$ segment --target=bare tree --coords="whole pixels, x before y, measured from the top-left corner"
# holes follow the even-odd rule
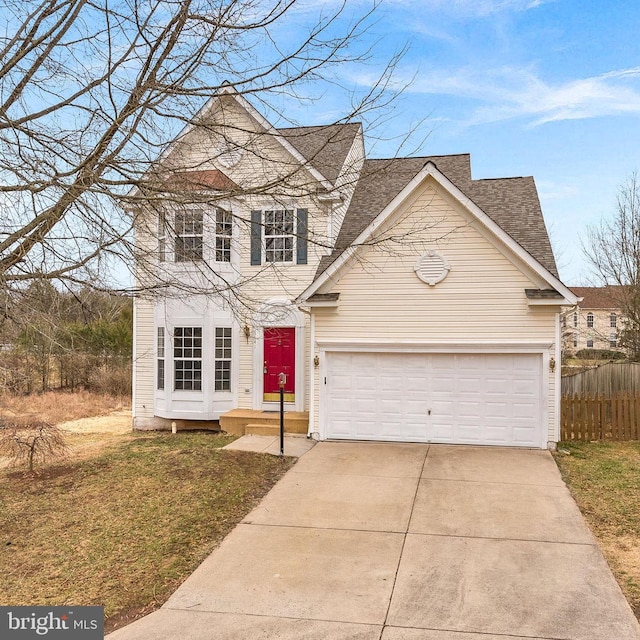
[[[216,194],[185,188],[180,175],[168,176],[166,164],[159,170],[157,160],[184,127],[192,124],[203,103],[229,85],[281,122],[287,122],[278,104],[314,98],[308,90],[318,80],[340,84],[339,65],[365,61],[370,54],[358,42],[370,21],[376,4],[359,16],[352,16],[346,1],[336,10],[311,19],[296,0],[0,0],[0,280],[4,287],[21,287],[36,277],[95,284],[117,264],[134,264],[133,231],[143,205],[148,208],[160,200],[182,206],[201,201],[215,202]],[[395,58],[386,66],[374,88],[355,100],[341,122],[385,105]],[[252,186],[253,193],[289,194],[296,169]],[[215,279],[208,282],[214,291],[235,286]],[[305,186],[296,180],[297,193]]]
[[[635,171],[619,189],[614,212],[611,218],[603,220],[596,226],[589,227],[583,243],[583,251],[595,273],[600,286],[612,285],[611,294],[624,317],[624,326],[620,334],[620,346],[629,349],[630,357],[640,361],[640,178]]]
[[[22,424],[0,421],[0,454],[7,457],[13,466],[26,466],[32,474],[36,465],[44,465],[65,458],[69,453],[69,449],[66,443],[63,431],[55,426],[43,421],[26,422]]]

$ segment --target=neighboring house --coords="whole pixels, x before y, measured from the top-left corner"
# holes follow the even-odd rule
[[[560,307],[576,304],[578,298],[559,281],[533,178],[472,180],[469,155],[366,160],[360,124],[275,130],[249,103],[229,90],[212,99],[159,162],[178,172],[186,189],[216,192],[217,204],[203,215],[202,209],[176,210],[171,199],[155,228],[151,213],[138,229],[138,242],[153,262],[137,269],[141,286],[151,286],[150,271],[201,284],[205,273],[235,284],[243,303],[222,286],[210,295],[168,287],[165,294],[142,296],[135,303],[134,428],[166,428],[174,421],[225,420],[231,410],[278,411],[278,373],[286,373],[285,409],[308,415],[308,432],[314,438],[501,445],[545,448],[559,439]],[[272,194],[253,185],[285,173],[287,194],[280,181]],[[234,136],[242,138],[242,145],[234,146]]]
[[[625,351],[620,345],[620,333],[624,326],[624,318],[620,308],[621,287],[613,286],[605,287],[570,287],[571,291],[580,299],[576,306],[565,310],[562,316],[563,350],[567,353],[574,353],[583,349],[600,349]]]

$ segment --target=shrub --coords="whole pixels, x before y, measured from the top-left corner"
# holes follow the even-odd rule
[[[112,363],[94,368],[89,375],[88,380],[88,387],[95,392],[119,396],[127,396],[131,394],[132,384],[132,371],[130,362],[125,362],[120,364]]]
[[[626,359],[626,354],[622,352],[613,350],[603,349],[583,349],[576,352],[575,357],[579,359],[604,360],[617,360]]]
[[[69,452],[63,433],[59,428],[44,421],[36,421],[23,424],[8,422],[0,423],[0,455],[7,456],[13,466],[27,466],[29,471],[33,473],[36,464],[42,465],[65,457]]]

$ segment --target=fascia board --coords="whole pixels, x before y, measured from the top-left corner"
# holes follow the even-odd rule
[[[333,264],[328,267],[326,271],[299,296],[299,301],[314,294],[341,269],[354,254],[360,245],[364,244],[399,206],[408,199],[411,194],[429,175],[444,189],[467,209],[474,218],[478,221],[506,246],[513,253],[540,277],[565,298],[568,304],[575,304],[578,298],[557,278],[552,274],[526,251],[443,174],[437,168],[433,162],[428,161],[422,169],[363,231]]]

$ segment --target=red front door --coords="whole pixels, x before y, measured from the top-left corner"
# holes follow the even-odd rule
[[[286,382],[284,399],[288,402],[295,402],[295,328],[264,328],[264,401],[278,401],[280,397],[279,393],[278,374],[282,373],[286,374]]]

